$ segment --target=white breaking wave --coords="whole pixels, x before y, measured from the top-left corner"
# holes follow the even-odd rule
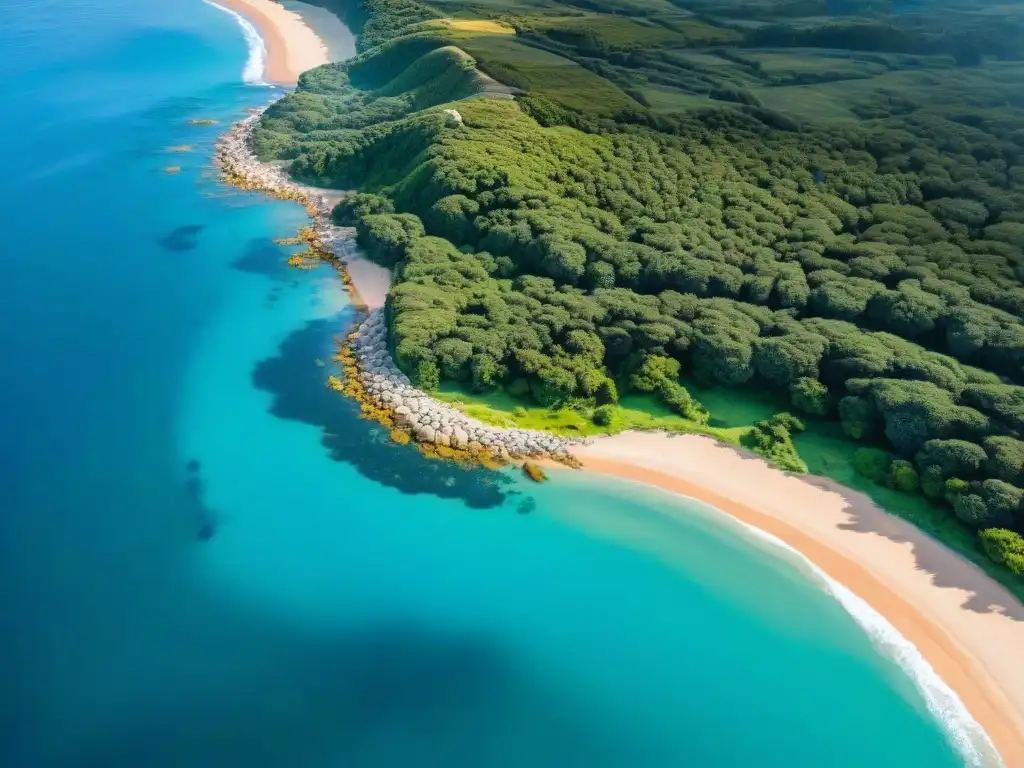
[[[267,57],[267,51],[265,42],[256,29],[245,17],[233,10],[220,5],[210,0],[202,0],[207,4],[232,16],[241,28],[248,47],[249,54],[242,73],[242,81],[249,85],[264,86],[272,85],[263,78]]]
[[[945,683],[915,646],[886,619],[861,598],[831,578],[800,552],[778,538],[755,527],[737,520],[739,524],[756,536],[791,553],[816,576],[828,591],[866,632],[874,645],[898,664],[910,678],[923,697],[930,712],[942,725],[948,737],[969,766],[973,768],[992,768],[1005,766],[998,752],[982,727],[970,714],[958,695]]]

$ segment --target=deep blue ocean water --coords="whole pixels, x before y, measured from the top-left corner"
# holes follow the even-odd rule
[[[298,207],[224,190],[208,170],[209,153],[218,130],[276,92],[240,82],[248,48],[234,20],[198,0],[7,0],[0,30],[0,224],[0,361],[0,765],[10,768],[432,767],[891,766],[956,766],[964,763],[909,678],[806,571],[699,507],[623,484],[566,475],[541,488],[509,476],[459,470],[395,446],[323,385],[333,339],[354,316],[333,274],[291,272],[271,238],[291,235],[304,219]],[[222,127],[190,126],[193,118],[217,118]]]

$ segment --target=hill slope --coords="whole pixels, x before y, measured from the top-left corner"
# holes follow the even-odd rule
[[[755,8],[710,16],[709,8],[603,0],[582,7],[543,0],[505,5],[367,0],[335,7],[362,30],[358,59],[305,73],[298,89],[267,112],[255,141],[262,156],[289,160],[297,178],[364,191],[339,205],[338,220],[356,226],[367,253],[397,271],[389,308],[396,361],[425,389],[446,381],[480,392],[498,389],[544,406],[613,407],[621,390],[648,392],[697,426],[709,418],[678,377],[717,387],[750,387],[769,392],[812,419],[839,422],[848,437],[870,447],[854,458],[863,473],[895,488],[927,495],[939,513],[973,528],[1024,529],[1024,288],[1024,77],[1014,5],[1000,18],[965,5],[948,18],[824,16],[814,3],[790,4],[768,24]],[[791,455],[794,423],[783,418],[759,423],[744,439],[768,455]],[[1016,572],[1024,572],[1024,539],[989,551]]]

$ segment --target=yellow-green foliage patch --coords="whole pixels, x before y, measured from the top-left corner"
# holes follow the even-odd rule
[[[683,434],[704,434],[738,445],[743,434],[750,429],[749,425],[714,427],[704,426],[680,417],[649,395],[626,395],[614,410],[614,417],[610,425],[600,426],[593,422],[593,408],[545,408],[530,401],[518,399],[501,390],[482,394],[474,393],[451,383],[445,383],[439,392],[433,393],[436,398],[453,406],[467,415],[492,426],[541,430],[564,436],[593,436],[617,433],[628,430],[668,431]]]
[[[438,19],[423,23],[425,27],[439,27],[461,32],[500,35],[515,35],[515,29],[509,25],[498,21],[478,19]]]

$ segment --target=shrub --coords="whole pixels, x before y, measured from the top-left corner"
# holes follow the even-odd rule
[[[980,494],[984,500],[994,523],[1000,525],[1008,525],[1013,524],[1015,515],[1020,506],[1024,491],[1013,485],[997,479],[986,479],[980,485]]]
[[[956,515],[964,522],[975,527],[983,527],[989,524],[993,517],[983,498],[975,493],[960,493],[955,496],[953,504]]]
[[[643,392],[654,392],[666,381],[674,382],[678,379],[680,371],[680,363],[672,358],[657,356],[648,356],[631,377],[630,384],[634,389]]]
[[[421,389],[428,391],[436,390],[440,385],[440,371],[438,365],[432,360],[425,360],[420,362],[416,370],[415,381],[416,385]]]
[[[791,384],[789,389],[791,402],[795,408],[811,415],[823,416],[827,414],[832,406],[828,388],[822,383],[816,379],[803,377]]]
[[[592,419],[593,423],[599,426],[608,427],[612,425],[615,420],[616,411],[614,407],[610,405],[602,405],[595,409],[592,415]]]
[[[791,432],[799,433],[805,431],[805,425],[803,421],[787,412],[780,412],[773,415],[769,420],[771,424],[782,427]]]
[[[898,459],[891,463],[888,470],[886,482],[889,487],[901,492],[908,493],[913,493],[917,491],[919,483],[917,473],[913,466],[909,461]]]
[[[522,398],[529,394],[530,390],[529,380],[523,378],[516,378],[506,387],[506,391],[511,397]]]
[[[891,463],[891,456],[883,450],[872,448],[861,448],[854,453],[854,469],[858,474],[879,484],[883,484],[886,480],[888,470]]]
[[[803,429],[803,423],[789,414],[780,413],[769,419],[756,422],[753,426],[741,439],[742,444],[760,454],[779,467],[794,472],[806,472],[807,468],[797,451],[791,436],[791,426],[796,432]]]
[[[869,401],[857,396],[848,396],[841,399],[839,403],[839,412],[842,422],[842,427],[845,434],[850,437],[858,440],[870,435],[874,429],[874,422],[875,410]]]
[[[920,483],[923,494],[928,498],[932,500],[937,500],[942,498],[946,490],[946,482],[940,466],[934,465],[924,468],[920,476]]]
[[[967,441],[954,439],[950,440],[935,439],[926,442],[916,456],[918,466],[938,465],[946,477],[972,477],[977,473],[986,458],[986,453],[981,447]]]
[[[675,381],[666,379],[661,382],[658,388],[660,399],[669,407],[684,418],[703,424],[708,422],[709,414],[703,406],[692,399],[687,389]]]
[[[967,493],[969,489],[969,484],[964,480],[957,478],[950,478],[945,481],[944,497],[949,504],[954,505],[957,497]]]
[[[999,479],[1012,483],[1019,482],[1024,474],[1024,442],[1008,436],[989,436],[982,443],[987,456],[985,467],[986,473]]]
[[[355,226],[361,218],[368,215],[391,214],[395,212],[394,204],[388,199],[378,195],[362,193],[356,193],[342,199],[332,211],[334,221],[341,226]]]
[[[563,405],[571,398],[576,386],[576,380],[572,373],[560,367],[551,366],[538,371],[536,376],[530,378],[530,391],[535,401],[542,406],[551,408]]]
[[[618,403],[619,398],[615,382],[609,378],[605,378],[598,387],[595,393],[596,402],[600,405],[614,405]]]
[[[1010,571],[1019,576],[1024,575],[1024,537],[1013,531],[1000,528],[988,528],[980,532],[979,537],[984,551],[994,562],[1005,565]]]

